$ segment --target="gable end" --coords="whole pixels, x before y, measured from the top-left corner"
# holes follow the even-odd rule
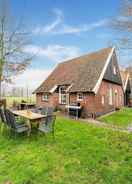
[[[122,85],[122,81],[119,68],[117,60],[116,54],[114,51],[113,54],[111,58],[105,73],[103,79],[109,81],[113,83],[115,83],[119,85]]]
[[[115,48],[114,46],[111,50],[110,54],[109,54],[103,69],[99,78],[94,88],[93,87],[93,91],[96,95],[100,87],[101,83],[103,79],[108,66],[110,62],[115,49]]]

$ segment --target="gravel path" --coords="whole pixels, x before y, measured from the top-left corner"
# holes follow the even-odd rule
[[[84,122],[89,124],[93,124],[99,127],[110,129],[114,131],[118,131],[128,133],[132,133],[132,127],[127,128],[115,126],[116,125],[111,125],[104,122],[99,121],[95,119],[91,119],[91,118],[86,119],[78,118],[80,119],[75,120],[77,119],[74,120],[81,122],[79,121]],[[60,116],[62,116],[66,118],[70,119],[72,118],[68,116],[61,113],[57,114]],[[110,114],[114,113],[112,112],[110,113],[108,114]],[[105,116],[109,115],[107,114],[108,115],[103,115]]]
[[[125,132],[130,133],[132,132],[132,128],[116,127],[118,126],[106,124],[107,123],[96,120],[92,119],[88,118],[90,119],[79,119],[79,120],[90,124],[94,124],[100,127],[102,127],[110,129],[117,131]]]

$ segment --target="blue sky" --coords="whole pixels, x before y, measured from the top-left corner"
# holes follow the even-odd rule
[[[26,46],[25,51],[30,53],[34,53],[36,56],[32,62],[31,66],[27,70],[22,76],[19,76],[15,83],[19,83],[24,84],[24,81],[28,81],[31,86],[35,88],[38,84],[42,82],[58,63],[71,58],[94,51],[111,45],[111,41],[114,35],[113,31],[109,27],[108,29],[108,24],[111,19],[117,15],[120,3],[120,0],[109,0],[111,1],[103,0],[51,0],[24,0],[20,1],[16,0],[12,0],[12,4],[11,4],[13,16],[17,19],[22,19],[24,23],[26,28],[31,32],[32,43]]]

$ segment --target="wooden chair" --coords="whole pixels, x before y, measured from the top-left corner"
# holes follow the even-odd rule
[[[55,135],[54,137],[54,131],[56,116],[54,115],[48,115],[45,120],[45,121],[42,122],[39,126],[38,130],[44,133],[44,134],[51,133],[52,133],[54,139]]]
[[[32,112],[38,113],[43,115],[47,115],[48,109],[47,107],[37,107],[31,111],[34,111]]]
[[[20,133],[27,132],[29,131],[29,127],[25,124],[26,123],[20,122],[20,124],[19,124],[16,122],[14,114],[9,110],[7,109],[6,108],[5,112],[7,123],[11,130],[12,131],[15,133],[16,136],[16,133]]]
[[[1,125],[3,124],[1,123],[6,124],[6,118],[4,112],[5,107],[6,109],[6,99],[2,99],[1,101],[0,99],[0,113]]]
[[[48,115],[53,115],[54,109],[52,107],[48,107],[47,114]]]
[[[6,122],[6,118],[4,112],[4,111],[1,107],[0,110],[0,116],[2,123],[5,123]]]
[[[3,128],[2,124],[3,125],[7,127],[6,116],[5,118],[4,109],[2,108],[0,108],[0,112],[1,124],[0,122],[1,126],[0,127],[2,132],[3,129],[1,128]]]
[[[7,115],[6,110],[5,108],[3,111],[3,112],[5,116],[5,121],[6,119],[5,123],[8,128],[10,128],[10,126],[11,126],[9,122],[10,122],[9,116]]]
[[[47,115],[48,111],[48,108],[47,107],[43,107],[42,109],[41,107],[41,114],[43,115]]]

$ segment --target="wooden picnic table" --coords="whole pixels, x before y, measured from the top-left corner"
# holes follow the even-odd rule
[[[18,111],[13,111],[13,114],[24,118],[27,119],[27,123],[29,127],[29,134],[30,136],[32,125],[32,123],[36,122],[37,124],[42,122],[40,121],[44,118],[46,118],[46,115],[44,115],[32,112],[31,110],[16,110]]]

